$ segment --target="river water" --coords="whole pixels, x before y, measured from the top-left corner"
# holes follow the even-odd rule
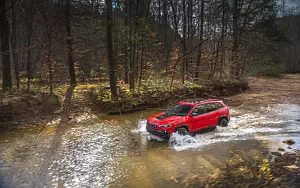
[[[300,106],[293,104],[276,104],[270,105],[246,104],[231,109],[232,119],[229,126],[225,128],[218,128],[214,131],[197,135],[193,137],[174,135],[172,139],[172,144],[146,133],[146,118],[160,111],[159,109],[146,110],[123,115],[95,116],[89,113],[77,118],[76,122],[70,125],[59,125],[59,119],[42,126],[27,128],[22,128],[9,132],[0,132],[0,188],[23,187],[27,188],[42,187],[70,187],[74,188],[95,187],[182,187],[188,177],[196,175],[205,176],[209,174],[225,160],[230,158],[234,152],[240,152],[249,155],[266,155],[271,151],[277,151],[280,146],[288,151],[300,148]],[[297,142],[290,147],[282,142],[286,138],[293,138]]]

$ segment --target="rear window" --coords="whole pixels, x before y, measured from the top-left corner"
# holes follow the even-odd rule
[[[210,112],[215,111],[219,109],[223,108],[223,105],[219,103],[208,103],[210,104],[206,104],[207,110],[207,112]]]
[[[186,116],[190,111],[193,107],[188,105],[179,104],[175,106],[167,111],[166,113],[171,115],[180,116]]]
[[[223,105],[219,103],[215,103],[216,108],[219,109],[223,108]]]
[[[207,112],[211,112],[217,110],[217,109],[214,103],[209,103],[211,104],[206,104],[207,110]]]

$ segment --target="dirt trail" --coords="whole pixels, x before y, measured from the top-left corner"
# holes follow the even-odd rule
[[[245,92],[232,96],[225,98],[228,104],[232,106],[238,106],[244,104],[244,103],[249,104],[259,104],[282,103],[287,103],[300,104],[300,74],[289,74],[281,77],[275,78],[266,78],[250,77],[248,80],[250,89]]]

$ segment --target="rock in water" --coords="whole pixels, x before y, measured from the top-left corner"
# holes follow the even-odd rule
[[[296,143],[295,141],[291,139],[288,139],[282,142],[285,143],[289,145],[292,145]]]
[[[284,166],[285,168],[292,169],[298,169],[299,167],[294,164],[288,166]]]
[[[234,124],[232,125],[232,129],[238,129],[238,125]]]
[[[282,154],[278,152],[271,152],[272,155],[280,157],[282,156]]]
[[[297,159],[297,155],[295,153],[287,152],[288,153],[284,153],[282,157],[284,161],[288,164],[292,164],[295,163],[296,159]]]
[[[285,149],[284,148],[280,148],[277,150],[281,151],[285,151]]]

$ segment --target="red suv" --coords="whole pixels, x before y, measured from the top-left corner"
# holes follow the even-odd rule
[[[169,139],[170,135],[174,132],[178,132],[180,134],[184,134],[196,133],[201,130],[208,129],[214,129],[218,125],[223,127],[227,126],[230,119],[229,109],[222,100],[214,99],[193,99],[180,102],[172,108],[166,111],[153,116],[147,119],[147,125],[146,127],[148,132],[162,138]]]

